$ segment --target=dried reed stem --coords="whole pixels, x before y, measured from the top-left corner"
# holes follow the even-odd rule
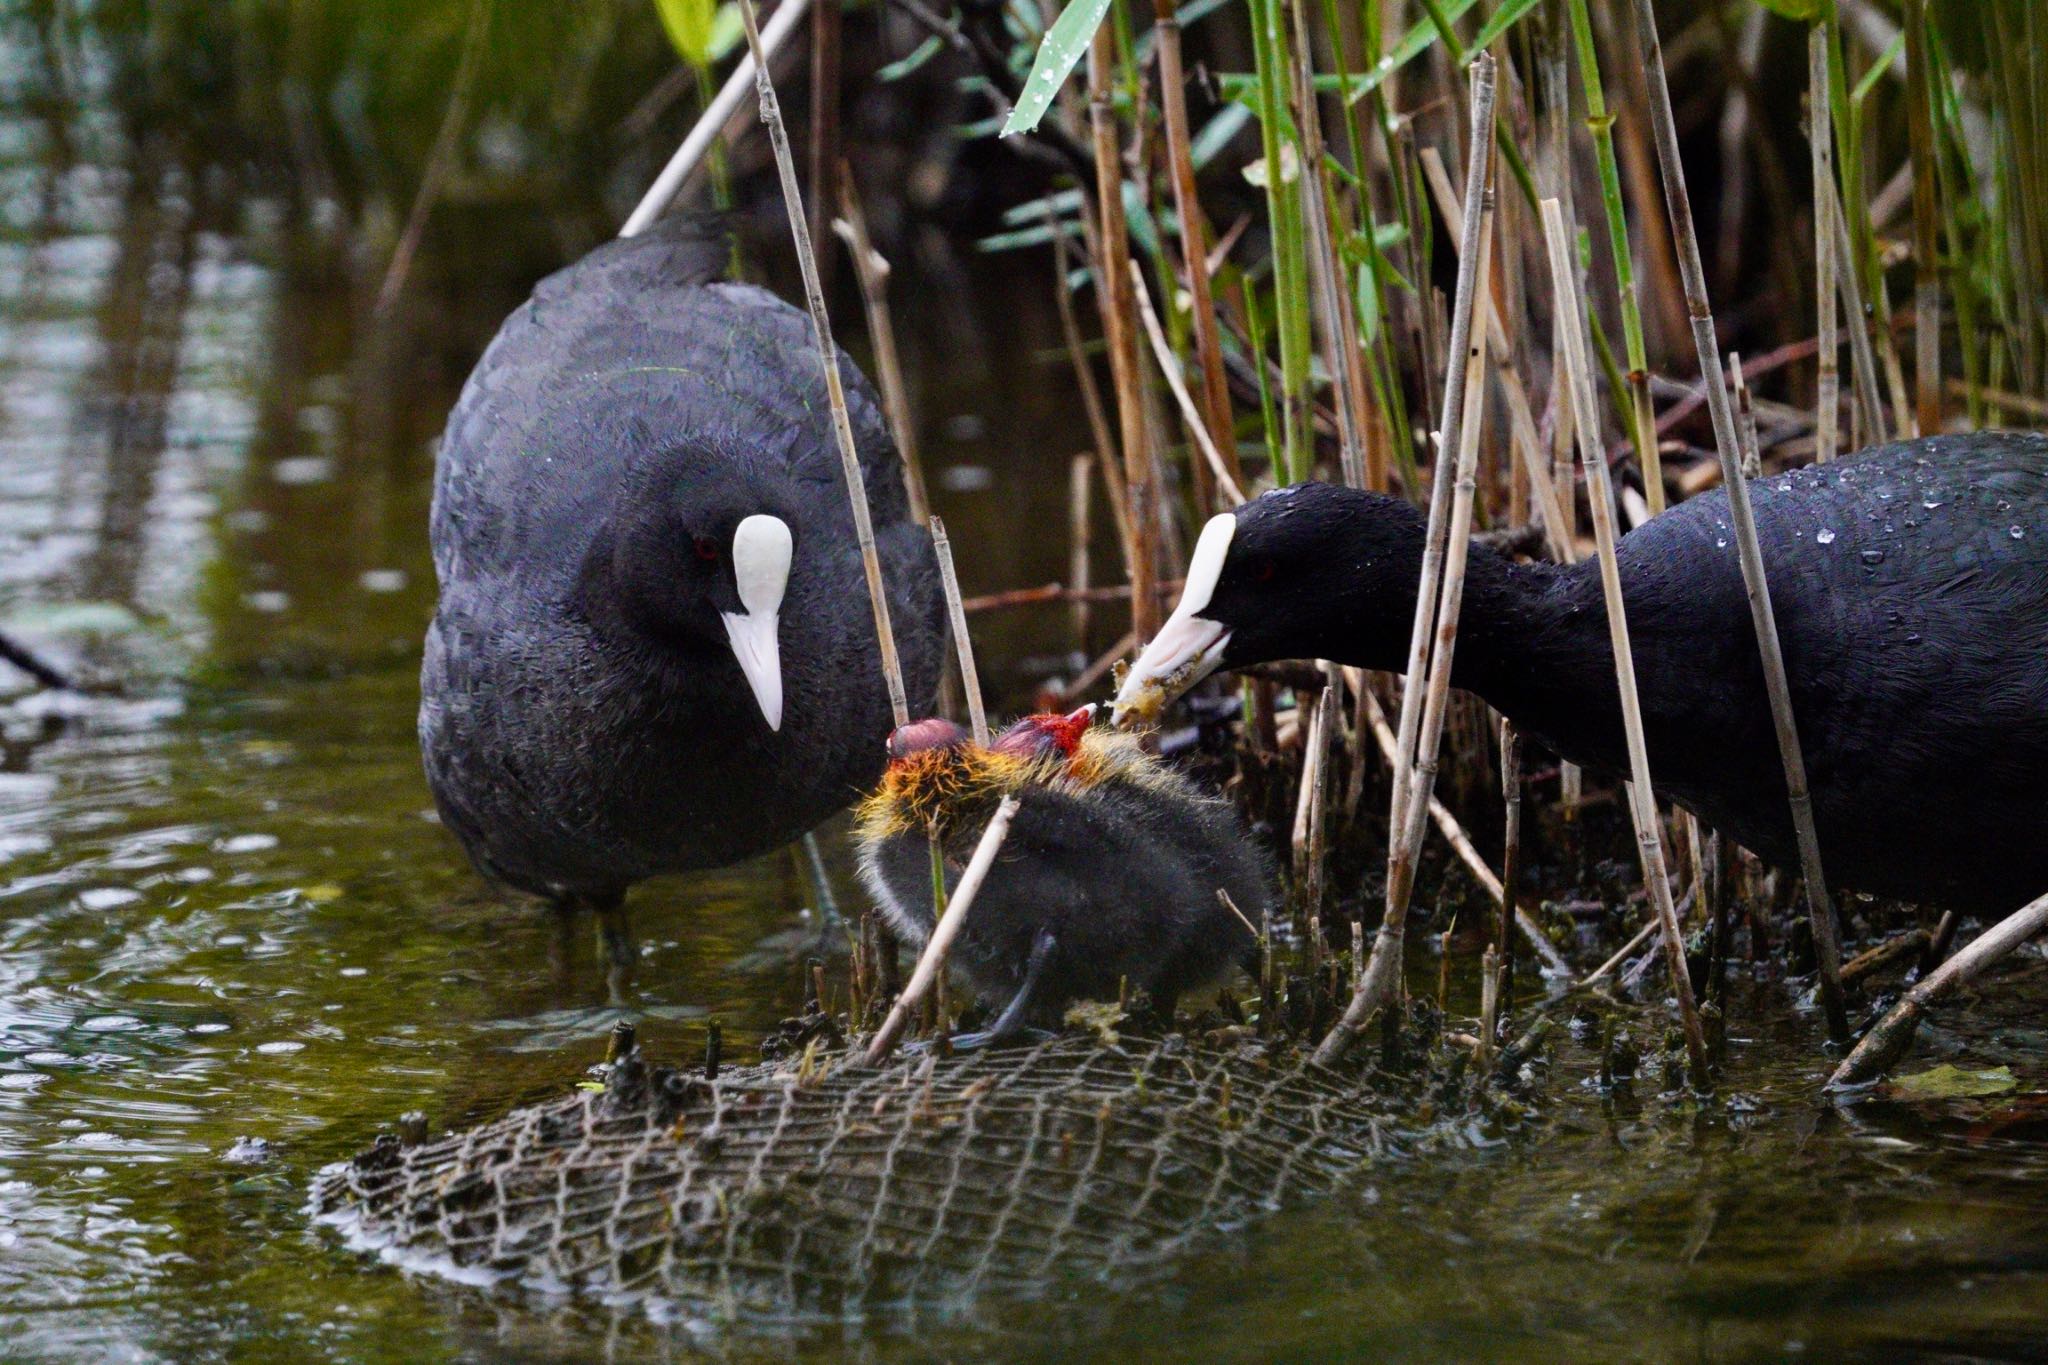
[[[1556,199],[1545,199],[1541,209],[1559,307],[1568,315],[1563,358],[1587,481],[1633,784],[1631,800],[1646,886],[1660,922],[1695,1084],[1704,1088],[1709,1081],[1706,1043],[1687,969],[1682,936],[1667,875],[1618,566],[1612,489],[1601,443],[1583,327],[1583,308],[1572,248],[1576,233],[1564,220]],[[1708,366],[1719,365],[1711,349],[1707,354]],[[1653,75],[1653,104],[1661,84]]]
[[[1539,924],[1516,902],[1508,901],[1504,884],[1487,864],[1452,812],[1432,795],[1430,802],[1430,816],[1443,838],[1474,878],[1498,906],[1513,905],[1516,927],[1542,960],[1547,970],[1562,977],[1571,975],[1571,965],[1543,932]],[[1361,711],[1386,760],[1391,761],[1395,751],[1395,737],[1377,698],[1368,691],[1361,693]]]
[[[895,724],[900,727],[910,720],[901,664],[893,632],[863,476],[849,418],[837,354],[819,280],[816,261],[788,138],[768,67],[769,61],[751,0],[740,0],[740,9],[755,67],[761,119],[768,129],[812,324],[814,343],[819,354],[857,538],[861,550],[876,633]],[[785,10],[800,0],[784,0]]]
[[[1913,186],[1912,199],[1913,251],[1915,267],[1915,371],[1917,428],[1920,435],[1935,435],[1942,427],[1940,344],[1940,266],[1936,251],[1937,209],[1935,183],[1933,115],[1931,105],[1934,74],[1930,63],[1927,0],[1905,0],[1904,15],[1909,152]]]
[[[1075,594],[1071,600],[1073,626],[1077,650],[1086,651],[1091,605],[1088,595],[1092,569],[1091,558],[1092,535],[1091,498],[1094,456],[1084,453],[1073,456],[1070,465],[1069,579]]]
[[[1089,110],[1093,137],[1101,260],[1096,278],[1117,401],[1126,496],[1131,527],[1131,553],[1126,566],[1132,588],[1132,625],[1139,640],[1149,640],[1157,631],[1162,617],[1155,591],[1159,510],[1146,424],[1144,394],[1132,321],[1136,313],[1131,291],[1129,244],[1121,191],[1121,170],[1110,74],[1115,62],[1114,25],[1105,23],[1096,30],[1088,55]]]
[[[935,515],[928,518],[957,655],[974,744],[985,748],[991,739],[970,635],[964,610],[949,539],[941,518]]]
[[[1234,436],[1233,417],[1207,258],[1206,236],[1193,163],[1187,115],[1181,37],[1174,0],[1155,0],[1154,34],[1157,47],[1163,119],[1173,201],[1180,226],[1183,262],[1190,298],[1194,346],[1202,377],[1202,407],[1206,426],[1235,485],[1244,482]]]
[[[750,85],[755,85],[757,73],[766,69],[761,53],[772,60],[808,10],[811,0],[783,0],[764,29],[757,31],[749,23],[749,52],[737,64],[678,149],[628,217],[620,231],[622,238],[637,235],[653,224],[670,205],[741,104]]]
[[[1857,1085],[1876,1078],[1898,1062],[1908,1048],[1919,1023],[1929,1008],[2035,935],[2048,929],[2048,895],[2043,896],[1993,926],[1911,989],[1870,1031],[1830,1077],[1828,1088]]]
[[[1304,739],[1303,763],[1292,840],[1295,888],[1302,921],[1312,923],[1320,915],[1324,900],[1324,878],[1326,851],[1325,791],[1329,766],[1330,736],[1339,706],[1336,690],[1327,684],[1317,698]]]
[[[1833,133],[1828,101],[1827,43],[1825,25],[1815,23],[1809,35],[1809,108],[1812,179],[1816,188],[1813,214],[1815,239],[1817,330],[1816,464],[1832,461],[1839,451],[1840,382],[1838,365],[1837,264],[1832,218],[1822,202],[1826,187],[1834,185]]]
[[[979,840],[968,865],[936,922],[909,980],[870,1043],[863,1060],[867,1066],[879,1065],[892,1051],[909,1018],[929,990],[1005,840],[1020,802],[1015,794],[1004,797]],[[741,0],[743,7],[752,0]]]
[[[1504,813],[1502,881],[1504,892],[1493,940],[1499,946],[1501,968],[1502,1012],[1511,1016],[1513,1008],[1515,957],[1511,927],[1516,890],[1520,880],[1522,849],[1522,755],[1520,736],[1512,722],[1502,716],[1498,728]]]
[[[1829,1035],[1837,1044],[1846,1041],[1848,1027],[1839,978],[1839,946],[1818,844],[1804,762],[1746,481],[1741,470],[1738,438],[1723,380],[1705,282],[1651,0],[1634,0],[1637,30],[1650,90],[1650,103],[1669,216],[1686,290],[1692,331],[1715,435],[1742,572],[1760,652],[1807,892]],[[1644,809],[1655,813],[1646,764],[1637,774]],[[1673,940],[1677,976],[1685,976],[1682,948]],[[1690,1002],[1689,983],[1681,1002]],[[1605,461],[1598,461],[1604,483]]]
[[[1571,541],[1571,523],[1544,455],[1526,391],[1513,362],[1513,356],[1499,309],[1488,308],[1486,322],[1489,360],[1506,402],[1510,423],[1511,445],[1523,468],[1543,519],[1546,542],[1555,561],[1569,563],[1576,557]],[[1422,149],[1420,154],[1425,175],[1453,238],[1462,237],[1463,211],[1438,151],[1434,147]]]
[[[1481,224],[1479,215],[1468,215],[1463,225],[1443,403],[1444,422],[1436,454],[1427,530],[1406,669],[1407,680],[1399,717],[1390,829],[1401,829],[1416,738],[1421,719],[1421,703],[1448,531],[1451,491],[1446,462],[1456,457],[1463,416],[1460,401],[1464,392],[1471,320],[1478,277],[1476,268]],[[1492,55],[1483,53],[1474,65],[1472,77],[1472,130],[1464,202],[1476,202],[1490,182],[1490,159],[1485,153],[1496,102],[1496,70]]]
[[[1476,490],[1477,445],[1483,417],[1485,315],[1491,311],[1490,271],[1494,209],[1492,172],[1493,61],[1483,53],[1475,67],[1473,162],[1466,201],[1481,206],[1466,218],[1452,336],[1461,348],[1450,357],[1449,371],[1460,381],[1460,390],[1447,396],[1445,429],[1459,438],[1440,449],[1434,479],[1432,522],[1447,490],[1450,494],[1439,571],[1441,600],[1431,614],[1427,600],[1418,603],[1418,620],[1433,614],[1435,622],[1425,681],[1419,660],[1412,657],[1403,697],[1403,717],[1420,710],[1412,760],[1404,771],[1399,761],[1410,756],[1404,745],[1397,758],[1385,911],[1367,967],[1341,1019],[1318,1047],[1317,1058],[1328,1063],[1341,1055],[1374,1015],[1397,996],[1401,980],[1406,916],[1435,777],[1448,699]]]
[[[1129,264],[1133,295],[1156,361],[1203,456],[1230,506],[1234,507],[1246,501],[1246,495],[1222,454],[1186,386],[1179,362],[1163,332],[1140,267],[1134,259]]]
[[[923,524],[930,516],[930,506],[906,383],[897,346],[887,291],[890,263],[873,248],[850,165],[840,164],[840,199],[844,216],[833,219],[833,229],[845,243],[852,258],[860,290],[884,405],[905,473],[906,489],[912,518]]]
[[[1815,190],[1825,202],[1818,206],[1830,219],[1840,266],[1837,276],[1846,313],[1852,358],[1852,378],[1867,444],[1884,441],[1887,431],[1878,384],[1878,367],[1871,342],[1869,320],[1863,300],[1858,265],[1837,185],[1832,182]]]

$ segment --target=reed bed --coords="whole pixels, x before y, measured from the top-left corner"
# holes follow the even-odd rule
[[[1807,926],[1828,1035],[1848,1040],[1856,997],[1840,976],[1842,909],[1830,900],[1746,487],[1749,476],[1891,437],[2048,416],[2048,65],[2043,21],[2029,0],[1733,6],[1730,19],[1652,0],[1366,0],[1351,8],[1299,0],[1083,0],[1015,16],[999,37],[915,0],[885,0],[913,14],[988,90],[1009,135],[1043,141],[1066,168],[1010,221],[1042,224],[1066,351],[1094,449],[1048,452],[1048,474],[1071,488],[1072,584],[988,595],[966,610],[1062,602],[1083,659],[1092,622],[1129,612],[1130,633],[1082,674],[1085,686],[1157,631],[1175,558],[1206,518],[1272,486],[1316,476],[1401,494],[1427,508],[1427,540],[1398,722],[1383,719],[1396,683],[1334,668],[1284,670],[1243,685],[1231,737],[1246,798],[1295,829],[1297,1000],[1276,926],[1264,927],[1255,1012],[1328,1023],[1321,1055],[1333,1056],[1400,1011],[1411,901],[1465,863],[1495,888],[1479,944],[1482,1061],[1511,1035],[1518,934],[1539,947],[1549,990],[1598,988],[1646,944],[1661,959],[1694,1083],[1712,1083],[1687,942],[1705,939],[1711,995],[1738,919],[1757,954],[1771,914],[1754,879],[1733,879],[1697,827],[1681,819],[1674,876],[1638,722],[1628,725],[1634,781],[1606,794],[1450,694],[1466,548],[1478,533],[1557,560],[1600,556],[1624,697],[1634,694],[1614,556],[1617,510],[1726,485],[1798,837]],[[1633,832],[1650,919],[1619,954],[1573,977],[1564,915],[1527,899],[1538,873],[1589,866],[1582,813],[1611,800]],[[892,357],[887,289],[847,175],[837,204],[805,211],[779,119],[770,130],[828,376],[833,352],[804,223],[838,220],[852,250],[893,424],[908,454],[915,432]],[[1937,988],[1953,920],[1917,939],[1923,1003]],[[1721,166],[1682,157],[1735,94],[1740,112],[1718,122]],[[1732,345],[1755,356],[1739,415],[1722,358]],[[742,0],[764,114],[773,104],[761,31]],[[1089,490],[1098,469],[1114,539],[1090,543]],[[767,31],[784,37],[804,0],[783,0]],[[674,162],[650,205],[681,183]],[[849,492],[866,515],[848,445]],[[1585,234],[1574,205],[1598,200]],[[1452,857],[1424,843],[1433,823]]]

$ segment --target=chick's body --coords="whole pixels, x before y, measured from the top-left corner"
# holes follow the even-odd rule
[[[1135,739],[1057,717],[1032,717],[984,749],[952,731],[926,732],[925,746],[894,757],[879,791],[862,806],[857,830],[862,877],[900,936],[921,944],[933,926],[933,887],[928,830],[936,829],[950,895],[1002,796],[1019,800],[1006,842],[968,915],[950,958],[980,996],[997,1005],[1028,995],[1016,1022],[1055,1024],[1073,1000],[1115,998],[1123,986],[1144,990],[1164,1013],[1182,993],[1218,983],[1256,942],[1246,922],[1219,900],[1220,890],[1253,921],[1275,901],[1275,877],[1269,858],[1244,832],[1232,810],[1141,750]]]

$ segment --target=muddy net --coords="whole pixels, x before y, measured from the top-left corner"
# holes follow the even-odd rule
[[[1371,1097],[1340,1073],[1269,1055],[1256,1045],[1213,1048],[1167,1040],[1060,1038],[1028,1048],[902,1059],[874,1069],[843,1063],[744,1067],[717,1075],[649,1066],[630,1052],[603,1083],[439,1139],[385,1137],[359,1156],[321,1171],[313,1192],[314,1211],[358,1248],[459,1279],[663,1302],[689,1312],[840,1312],[876,1305],[954,1302],[982,1293],[1026,1294],[1075,1277],[1135,1283],[1205,1238],[1286,1204],[1333,1192],[1387,1151],[1388,1135]]]

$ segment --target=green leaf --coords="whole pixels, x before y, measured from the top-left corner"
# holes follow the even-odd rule
[[[942,46],[941,40],[935,35],[930,35],[906,56],[879,69],[876,74],[876,79],[882,83],[893,82],[917,70],[941,50]]]
[[[1884,1088],[1887,1098],[1910,1101],[1927,1101],[1978,1097],[2010,1093],[2018,1087],[2009,1066],[2000,1066],[1984,1070],[1966,1071],[1946,1062],[1928,1070],[1896,1079]]]
[[[1825,17],[1829,8],[1829,0],[1755,0],[1763,7],[1785,18],[1800,22],[1814,22]]]
[[[1468,46],[1468,60],[1486,49],[1499,37],[1536,7],[1538,0],[1506,0],[1487,20]]]
[[[1071,0],[1047,32],[1035,58],[1023,92],[1000,131],[1002,136],[1033,131],[1042,119],[1061,86],[1085,53],[1109,8],[1110,0]]]
[[[655,0],[656,8],[667,36],[681,58],[692,67],[702,69],[712,61],[711,49],[715,6],[714,0]]]

